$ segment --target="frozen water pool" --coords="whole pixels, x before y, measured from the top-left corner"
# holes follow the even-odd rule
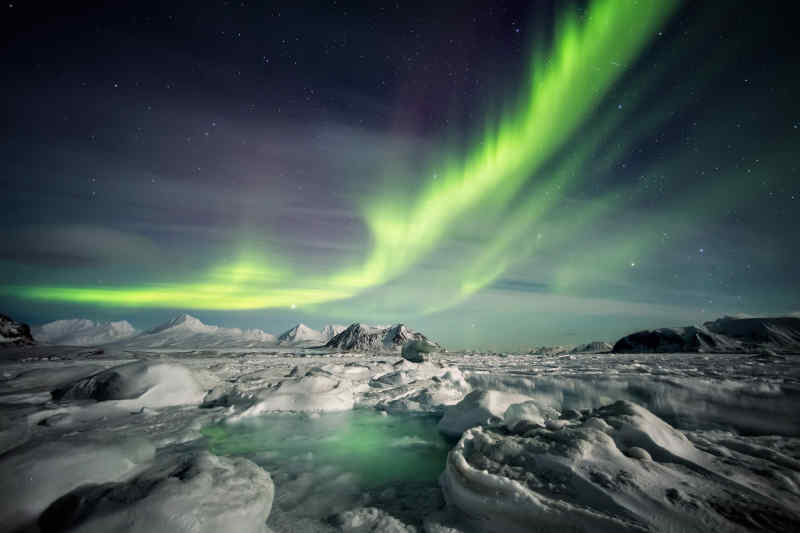
[[[444,470],[447,454],[451,446],[436,429],[437,417],[423,414],[386,414],[373,410],[361,409],[341,413],[315,414],[271,414],[206,427],[203,431],[212,452],[218,455],[246,457],[269,471],[276,485],[275,500],[268,524],[275,531],[288,530],[301,518],[318,521],[324,519],[351,508],[366,505],[389,508],[397,515],[406,511],[418,516],[420,506],[432,506],[441,501],[437,479]]]

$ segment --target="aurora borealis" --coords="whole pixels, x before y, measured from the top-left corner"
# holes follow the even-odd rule
[[[800,107],[792,96],[799,85],[790,53],[792,38],[780,7],[731,6],[725,11],[673,1],[646,2],[599,0],[591,2],[478,3],[455,14],[443,8],[375,4],[367,9],[336,4],[313,11],[223,3],[194,8],[154,4],[63,10],[44,20],[20,5],[7,8],[15,37],[5,53],[16,83],[5,87],[13,134],[4,149],[2,216],[9,240],[0,258],[2,306],[36,322],[64,316],[130,317],[146,322],[185,309],[210,314],[216,322],[276,329],[292,322],[405,321],[455,346],[503,347],[609,338],[632,329],[738,313],[797,312],[798,163]]]

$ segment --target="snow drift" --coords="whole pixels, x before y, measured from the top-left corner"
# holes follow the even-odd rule
[[[311,368],[301,376],[294,375],[284,379],[256,393],[255,396],[257,403],[231,419],[236,420],[243,417],[253,416],[268,412],[285,411],[310,412],[342,411],[353,409],[355,402],[355,398],[352,381],[333,374],[320,368]]]
[[[489,425],[501,422],[506,411],[513,404],[519,404],[527,401],[531,398],[519,394],[489,390],[476,390],[471,392],[457,404],[447,408],[443,417],[438,424],[439,430],[447,436],[457,438],[467,429],[481,425]]]
[[[530,531],[534,523],[537,531],[693,531],[798,530],[800,518],[796,511],[798,494],[785,493],[777,500],[747,484],[733,461],[724,461],[697,449],[687,437],[645,409],[633,403],[621,401],[542,428],[534,420],[518,429],[478,427],[467,431],[450,454],[440,482],[448,504],[468,518],[478,530],[496,532]]]
[[[426,340],[412,340],[402,345],[401,354],[403,358],[411,362],[420,363],[424,362],[430,359],[429,354],[439,351],[441,347]]]
[[[120,482],[84,485],[57,499],[39,516],[38,525],[43,533],[63,532],[102,533],[117,531],[148,533],[162,532],[189,533],[215,533],[226,530],[247,533],[266,533],[267,529],[265,523],[271,509],[275,489],[269,474],[247,459],[218,457],[205,452],[175,454],[159,457],[154,465],[132,479]]]
[[[89,399],[98,401],[125,400],[125,404],[147,407],[162,407],[172,405],[197,404],[201,402],[205,393],[196,380],[190,369],[178,364],[153,361],[139,361],[111,368],[56,389],[52,393],[53,399],[59,401]]]

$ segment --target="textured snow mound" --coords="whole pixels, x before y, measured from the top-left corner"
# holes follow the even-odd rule
[[[444,350],[438,344],[429,340],[421,333],[412,330],[403,324],[398,324],[391,326],[369,326],[358,323],[354,323],[328,341],[325,346],[329,348],[352,351],[397,351],[410,341],[419,341],[426,344],[436,346],[438,351]]]
[[[268,346],[275,346],[275,337],[259,329],[252,329],[226,328],[218,326],[205,324],[195,317],[186,314],[182,314],[158,326],[142,333],[117,342],[121,348],[146,350],[161,349],[187,349],[185,350],[220,348],[246,348]]]
[[[346,511],[334,517],[332,521],[343,533],[371,533],[375,532],[386,533],[417,533],[417,528],[405,524],[384,511],[374,507],[368,507],[364,508],[359,508]]]
[[[439,346],[426,340],[413,340],[402,346],[401,354],[405,360],[416,363],[421,363],[429,359],[428,354],[433,353],[439,350]]]
[[[476,390],[471,392],[457,404],[447,408],[443,417],[438,424],[439,430],[445,435],[452,437],[457,437],[470,428],[481,425],[492,425],[502,422],[504,415],[511,405],[525,402],[531,399],[521,394],[491,390]]]
[[[18,322],[5,315],[0,314],[0,345],[5,343],[22,344],[33,344],[33,339],[31,335],[30,327],[26,324]]]
[[[52,393],[53,398],[58,401],[68,400],[91,399],[98,401],[106,401],[115,400],[124,401],[124,405],[147,407],[162,407],[172,405],[197,404],[201,402],[205,393],[195,378],[191,370],[179,364],[144,361],[139,361],[111,368],[56,389]]]
[[[233,531],[245,533],[262,533],[267,531],[265,523],[271,509],[274,493],[274,486],[269,474],[247,459],[218,457],[205,452],[161,458],[150,468],[128,481],[83,486],[63,496],[51,504],[39,518],[38,523],[43,533],[70,531],[86,533],[103,533],[117,531],[148,533],[216,533],[222,531]]]
[[[714,456],[698,450],[686,436],[640,406],[622,401],[602,408],[541,426],[526,425],[518,429],[477,427],[466,431],[450,455],[440,481],[447,503],[471,519],[479,530],[500,532],[529,531],[532,523],[540,531],[697,531],[797,530],[800,518],[791,504],[782,504],[741,482],[745,478],[732,473],[734,462],[721,467]]]
[[[60,345],[85,346],[103,344],[127,338],[133,336],[136,332],[135,328],[127,321],[104,322],[97,322],[86,319],[66,319],[47,323],[33,328],[33,334],[36,341]]]
[[[258,402],[231,420],[236,420],[243,417],[253,416],[269,412],[282,411],[312,412],[343,411],[353,409],[355,402],[355,396],[352,381],[319,368],[312,368],[300,377],[288,377],[254,394]]]
[[[800,353],[800,318],[792,317],[764,318],[739,318],[725,317],[715,321],[707,322],[700,326],[690,326],[679,328],[665,328],[636,332],[620,339],[613,347],[613,352],[624,353],[643,353],[656,352],[660,353],[681,352],[751,353],[769,350],[778,353]]]
[[[394,365],[391,371],[374,376],[370,381],[368,391],[360,400],[364,406],[373,406],[389,412],[403,412],[416,411],[441,413],[448,407],[461,401],[471,388],[461,371],[456,367],[447,367],[427,362],[415,364],[403,359]]]

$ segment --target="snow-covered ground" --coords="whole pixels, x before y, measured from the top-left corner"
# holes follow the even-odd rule
[[[49,346],[9,346],[0,350],[0,490],[0,522],[7,531],[271,531],[787,531],[800,529],[800,356],[763,354],[577,354],[543,355],[432,353],[425,362],[412,363],[393,353],[370,355],[294,347],[155,349],[113,343],[98,350]],[[412,471],[418,449],[422,480],[387,473]],[[388,475],[364,476],[383,467]],[[193,331],[195,341],[209,332]]]

